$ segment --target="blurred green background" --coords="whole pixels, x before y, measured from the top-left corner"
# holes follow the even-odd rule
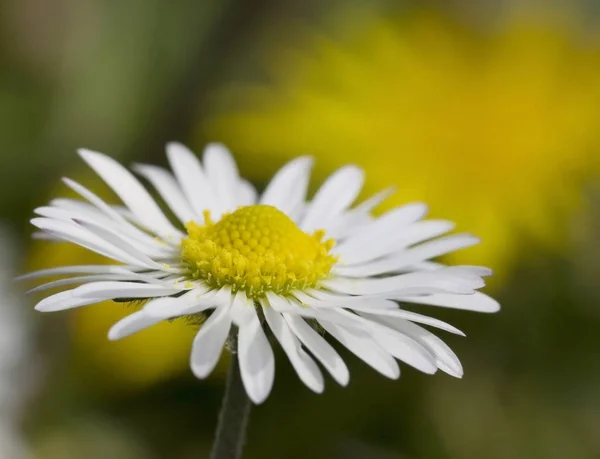
[[[457,221],[459,230],[470,230],[483,238],[481,246],[457,254],[450,262],[483,263],[498,272],[486,291],[499,298],[504,308],[496,316],[420,308],[465,330],[469,338],[443,337],[463,361],[466,376],[460,381],[441,374],[430,377],[407,368],[399,381],[388,381],[346,353],[352,377],[345,390],[329,380],[324,395],[313,395],[299,381],[280,352],[273,395],[253,412],[245,458],[580,459],[600,457],[600,297],[598,236],[600,229],[600,6],[596,1],[320,1],[230,0],[190,1],[4,0],[0,4],[0,350],[0,459],[35,459],[182,459],[207,457],[223,389],[224,364],[206,381],[195,381],[186,365],[194,329],[183,323],[164,324],[114,344],[105,340],[108,327],[131,310],[112,302],[48,316],[31,311],[36,298],[24,296],[25,286],[13,284],[13,276],[33,268],[98,262],[93,256],[70,246],[30,240],[32,208],[68,191],[60,185],[60,176],[74,177],[110,199],[110,194],[79,161],[74,149],[83,146],[107,153],[126,163],[137,161],[165,164],[164,143],[180,139],[199,152],[206,141],[221,140],[231,146],[243,172],[260,187],[287,158],[308,153],[317,157],[315,176],[319,180],[343,163],[354,162],[367,169],[367,191],[397,185],[396,201],[427,200],[432,214]]]

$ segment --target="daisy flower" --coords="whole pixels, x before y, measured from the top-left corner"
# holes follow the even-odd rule
[[[31,221],[48,239],[69,241],[114,260],[114,264],[57,267],[30,273],[26,278],[63,274],[72,276],[42,284],[35,291],[74,284],[79,286],[46,297],[34,307],[40,311],[60,311],[109,300],[126,301],[145,300],[145,306],[116,323],[109,331],[110,340],[119,339],[163,321],[181,317],[201,318],[203,322],[192,344],[190,363],[193,374],[202,379],[214,369],[229,337],[234,344],[243,383],[250,400],[259,404],[267,398],[274,381],[275,360],[271,342],[278,341],[303,383],[318,394],[324,390],[324,379],[318,361],[341,386],[349,382],[349,369],[325,336],[330,336],[384,376],[399,378],[399,360],[429,375],[441,370],[459,378],[463,372],[459,359],[442,341],[418,323],[457,334],[463,333],[447,323],[402,308],[399,303],[416,303],[484,312],[498,311],[498,302],[476,290],[484,285],[483,279],[491,270],[473,266],[445,266],[429,260],[479,241],[468,233],[444,236],[454,225],[446,220],[422,220],[428,208],[422,203],[403,205],[375,218],[371,211],[392,192],[384,190],[352,208],[365,179],[362,169],[349,164],[332,174],[310,200],[306,198],[312,161],[308,156],[294,159],[279,170],[260,196],[251,183],[241,178],[230,152],[220,144],[207,145],[202,162],[182,144],[172,143],[166,149],[172,172],[151,165],[136,165],[132,168],[149,182],[179,222],[171,221],[146,189],[125,167],[101,153],[80,149],[80,156],[122,200],[123,206],[110,206],[81,184],[67,178],[63,181],[84,199],[80,200],[59,199],[34,211],[38,216]]]

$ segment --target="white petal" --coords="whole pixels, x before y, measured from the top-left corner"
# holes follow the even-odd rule
[[[206,287],[194,288],[179,297],[158,298],[147,303],[144,308],[145,314],[152,317],[156,317],[164,319],[172,318],[184,315],[193,314],[209,309],[218,307],[223,304],[230,304],[232,300],[230,290],[223,289],[220,291],[212,290],[208,292]]]
[[[325,330],[358,357],[373,368],[385,376],[392,379],[397,379],[401,373],[397,363],[391,355],[374,342],[373,338],[369,333],[354,328],[350,328],[340,324],[335,324],[326,320],[319,319],[319,322]]]
[[[463,369],[459,359],[453,351],[439,338],[427,330],[411,322],[399,318],[381,317],[363,313],[363,315],[371,320],[376,320],[397,330],[411,337],[419,342],[428,349],[435,357],[438,368],[452,376],[459,378],[463,376]]]
[[[42,300],[36,304],[35,309],[42,312],[51,312],[75,308],[76,307],[84,306],[100,302],[101,300],[94,298],[85,298],[75,297],[73,294],[73,290],[69,290],[60,292],[50,296]]]
[[[455,266],[450,266],[444,267],[445,271],[448,272],[456,271],[457,272],[464,275],[469,275],[477,277],[487,277],[492,275],[493,271],[489,268],[481,266],[463,265],[459,265]]]
[[[128,230],[122,223],[112,220],[106,215],[97,209],[93,208],[84,211],[67,209],[56,207],[38,207],[33,211],[38,215],[71,224],[77,221],[89,222],[97,225],[117,233],[120,239],[126,240],[128,245],[142,251],[147,255],[159,258],[169,257],[178,253],[172,247],[159,244],[150,238],[151,244],[144,240],[140,240],[136,237],[131,237]]]
[[[383,309],[363,307],[363,306],[352,304],[347,307],[353,310],[367,312],[375,316],[394,317],[435,327],[457,335],[465,336],[463,332],[451,325],[437,319],[426,316],[416,313],[399,309]]]
[[[195,214],[174,177],[166,170],[162,168],[150,165],[136,164],[132,168],[137,172],[148,180],[154,187],[180,221],[185,224],[195,219]]]
[[[334,268],[339,274],[353,277],[377,275],[388,272],[398,271],[398,258],[402,259],[406,250],[410,246],[444,234],[454,228],[454,223],[442,220],[428,220],[414,223],[400,230],[395,230],[372,240],[367,244],[364,240],[360,244],[346,243],[338,250],[342,262],[347,259],[352,260],[353,265],[339,264]]]
[[[389,353],[394,357],[402,361],[427,374],[432,374],[436,372],[437,368],[434,357],[427,349],[410,337],[398,332],[398,331],[342,309],[330,310],[323,314],[323,318],[328,320],[341,326],[345,326],[344,322],[350,319],[355,323],[346,327],[350,330],[356,328],[360,331],[366,331],[382,349]]]
[[[159,264],[154,261],[143,252],[119,236],[119,234],[112,230],[103,227],[95,223],[75,220],[80,226],[104,240],[133,257],[137,260],[139,265],[144,265],[150,268],[158,270],[164,269]]]
[[[194,374],[199,378],[204,378],[212,372],[218,361],[231,327],[232,318],[230,312],[230,304],[225,304],[216,309],[202,326],[199,331],[194,340],[191,355],[191,367]],[[232,358],[237,358],[233,355]]]
[[[108,340],[118,340],[149,327],[162,321],[162,319],[149,317],[142,312],[144,311],[137,311],[127,316],[112,326],[108,333]]]
[[[238,199],[238,205],[244,206],[255,205],[258,199],[258,194],[254,185],[246,180],[241,180],[238,185],[238,193],[237,191]]]
[[[356,295],[381,294],[389,298],[394,298],[403,293],[407,295],[414,295],[415,290],[419,290],[419,293],[430,293],[447,292],[459,294],[472,294],[475,289],[483,287],[484,283],[480,278],[472,279],[463,278],[451,273],[446,273],[442,270],[416,272],[380,278],[369,278],[359,279],[338,277],[321,281],[322,285],[334,291]]]
[[[42,240],[52,242],[60,242],[61,238],[53,234],[41,231],[37,231],[39,232],[33,232],[30,237],[34,240]]]
[[[68,178],[63,178],[63,182],[74,191],[91,203],[67,199],[55,199],[51,201],[51,205],[64,209],[77,212],[99,215],[103,215],[107,219],[119,228],[125,234],[130,236],[144,245],[160,249],[164,249],[164,245],[160,242],[156,240],[154,235],[150,235],[138,228],[145,225],[134,216],[135,225],[125,217],[118,210],[118,206],[110,206],[88,189],[82,185]],[[170,242],[180,242],[177,238]]]
[[[150,238],[145,234],[146,238],[141,238],[136,234],[131,234],[127,227],[128,223],[123,223],[112,220],[106,215],[97,209],[93,208],[84,211],[80,210],[74,210],[57,207],[40,207],[33,210],[36,214],[47,217],[70,224],[74,222],[86,222],[104,228],[114,234],[116,233],[120,240],[126,241],[127,246],[143,252],[145,256],[160,258],[166,258],[174,255],[178,255],[178,251],[171,246],[165,244],[161,244],[157,241]],[[142,231],[137,230],[139,234]]]
[[[240,327],[238,335],[238,355],[242,380],[250,399],[256,404],[262,403],[268,396],[272,388],[274,377],[274,357],[272,349],[264,333],[253,306],[247,307],[252,311],[250,319]]]
[[[205,147],[203,158],[203,162],[210,185],[214,193],[218,198],[221,205],[220,213],[235,210],[238,204],[237,197],[237,192],[240,180],[236,164],[230,152],[223,144],[217,143],[211,143]],[[217,218],[221,215],[214,215]]]
[[[123,274],[129,272],[130,270],[141,269],[130,266],[124,265],[75,265],[73,266],[67,266],[43,269],[25,274],[18,277],[14,280],[18,281],[42,277],[66,274]]]
[[[199,160],[193,152],[183,145],[175,142],[167,143],[167,156],[172,169],[184,193],[196,214],[196,221],[203,222],[203,214],[204,210],[209,210],[214,213],[218,212],[219,204],[208,182],[208,180]]]
[[[301,347],[299,340],[292,332],[280,314],[267,305],[263,310],[267,322],[274,335],[281,345],[298,375],[305,385],[315,392],[320,394],[324,389],[324,380],[321,372],[316,364],[313,360]]]
[[[449,236],[430,241],[398,253],[390,257],[397,270],[405,269],[408,266],[458,250],[464,248],[477,244],[481,241],[474,236],[467,234],[458,234]]]
[[[361,190],[364,180],[364,172],[360,168],[350,165],[341,168],[330,176],[320,188],[307,208],[306,212],[301,221],[300,227],[303,230],[310,233],[318,229],[325,228],[338,217],[340,213],[347,209],[354,202]]]
[[[396,187],[390,187],[373,195],[361,203],[352,210],[353,211],[365,213],[371,213],[375,208],[396,191]]]
[[[254,301],[248,298],[243,291],[238,291],[235,296],[235,300],[233,304],[231,309],[231,313],[233,320],[234,324],[239,328],[243,327],[251,321],[256,315],[254,309]]]
[[[399,301],[444,307],[490,313],[497,312],[500,308],[499,303],[492,298],[480,292],[474,292],[473,294],[467,295],[458,295],[443,293],[437,293],[425,296],[413,296],[395,295],[394,298]]]
[[[28,291],[27,294],[30,294],[66,285],[75,284],[80,284],[101,281],[130,281],[134,280],[155,281],[155,279],[133,273],[127,274],[103,274],[80,276],[66,278],[53,281],[42,284]]]
[[[331,252],[342,256],[342,262],[348,264],[360,263],[377,257],[379,252],[375,253],[371,256],[370,245],[381,243],[389,244],[390,239],[393,240],[395,236],[425,215],[427,208],[424,204],[416,203],[391,210],[358,231],[354,232],[350,237],[339,244]]]
[[[336,239],[342,239],[347,237],[362,229],[373,221],[371,213],[375,208],[395,191],[395,188],[391,187],[372,196],[353,209],[346,212],[337,219],[325,227],[328,236]]]
[[[313,159],[309,157],[299,157],[289,162],[280,169],[274,176],[268,185],[260,200],[260,204],[271,205],[277,208],[295,220],[305,201],[310,175],[310,171],[313,164]]]
[[[290,314],[284,313],[283,316],[292,331],[299,339],[302,343],[329,372],[336,381],[341,385],[346,386],[349,380],[349,372],[347,366],[339,355],[329,343],[300,317]]]
[[[328,292],[311,289],[306,292],[296,291],[291,293],[301,304],[310,306],[316,308],[353,308],[357,306],[363,307],[367,309],[398,309],[398,303],[381,297],[365,296],[352,296],[336,294]]]
[[[138,283],[134,282],[96,282],[78,287],[71,292],[79,298],[100,298],[100,300],[120,298],[147,298],[172,295],[180,292],[184,289],[174,287],[159,285]]]
[[[84,149],[80,149],[79,154],[113,190],[144,225],[165,238],[171,240],[177,237],[181,237],[181,233],[170,223],[147,191],[131,173],[116,161],[109,157],[102,154]]]
[[[89,231],[74,223],[69,223],[47,218],[35,218],[30,221],[34,226],[51,233],[64,240],[74,243],[104,256],[126,264],[131,264],[148,268],[146,264],[141,262],[136,258],[122,250],[114,246],[103,239],[89,232]]]

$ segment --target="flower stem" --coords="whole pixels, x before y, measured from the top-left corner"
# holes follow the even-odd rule
[[[247,395],[242,382],[238,359],[236,354],[232,352],[228,373],[225,392],[223,400],[215,438],[210,458],[213,459],[240,459],[245,442],[246,430],[249,418],[251,403]]]

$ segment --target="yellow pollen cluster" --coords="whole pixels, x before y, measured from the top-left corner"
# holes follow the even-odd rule
[[[230,285],[233,291],[244,290],[249,298],[256,299],[271,291],[280,294],[287,294],[290,290],[315,287],[318,281],[327,276],[336,260],[329,252],[335,243],[333,239],[323,240],[326,232],[317,229],[312,235],[302,232],[291,219],[274,207],[266,205],[255,205],[240,208],[231,214],[225,214],[219,222],[213,223],[207,210],[205,214],[205,225],[190,222],[186,225],[188,237],[182,240],[182,257],[188,265],[194,278],[205,280],[208,284],[214,287]]]

